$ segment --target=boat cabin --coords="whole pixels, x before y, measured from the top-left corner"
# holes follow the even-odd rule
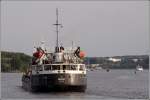
[[[34,65],[31,66],[32,74],[45,74],[60,73],[75,73],[86,74],[86,71],[85,64],[45,64],[41,65],[38,65],[40,66]]]

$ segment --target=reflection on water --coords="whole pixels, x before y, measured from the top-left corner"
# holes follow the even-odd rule
[[[85,93],[73,92],[42,92],[34,93],[28,92],[22,89],[21,84],[21,74],[17,73],[4,73],[0,74],[2,75],[1,81],[2,79],[2,98],[9,98],[13,99],[18,98],[22,98],[26,99],[27,98],[31,99],[42,98],[64,99],[76,99],[80,100],[85,99],[95,99],[122,98],[142,99],[144,99],[148,98],[148,70],[144,70],[143,72],[137,72],[135,75],[134,70],[111,70],[108,72],[105,71],[107,70],[96,70],[94,71],[88,71],[87,74],[87,89]]]

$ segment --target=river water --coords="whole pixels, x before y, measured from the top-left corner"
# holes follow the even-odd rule
[[[142,71],[144,72],[137,72],[135,75],[134,70],[110,70],[110,72],[106,72],[106,70],[96,70],[94,71],[88,71],[87,74],[87,89],[85,93],[75,92],[42,92],[34,93],[28,92],[22,89],[21,84],[21,78],[22,74],[20,73],[1,73],[1,95],[2,99],[48,99],[62,99],[81,100],[86,99],[84,100],[90,99],[88,100],[95,99],[147,99],[149,98],[148,94],[149,86],[148,75],[149,77],[149,71],[147,70]]]

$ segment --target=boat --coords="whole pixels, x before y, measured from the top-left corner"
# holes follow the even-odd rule
[[[143,67],[138,64],[136,67],[136,70],[139,71],[143,71]]]
[[[85,92],[87,85],[86,67],[84,63],[83,62],[85,55],[84,51],[82,51],[81,52],[80,47],[76,47],[66,48],[62,46],[59,46],[58,39],[58,28],[62,25],[58,23],[58,9],[56,9],[56,14],[57,18],[56,20],[56,24],[54,24],[56,27],[57,38],[56,39],[56,46],[53,52],[49,52],[41,46],[37,47],[36,46],[36,51],[33,53],[32,62],[22,76],[22,85],[23,89],[28,90],[26,91],[34,92],[42,90],[56,91],[67,90],[83,92]]]

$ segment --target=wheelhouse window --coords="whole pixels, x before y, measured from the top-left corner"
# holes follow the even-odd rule
[[[70,70],[77,70],[77,66],[75,65],[70,65]]]
[[[36,70],[36,67],[35,66],[31,66],[32,71],[33,70]]]
[[[52,66],[52,70],[60,70],[60,65],[52,65],[51,68]]]
[[[70,70],[70,65],[63,65],[62,68],[62,70]]]
[[[66,70],[67,68],[66,64],[65,66],[64,64],[62,67],[63,70]]]
[[[44,70],[51,70],[51,65],[45,65],[44,68]]]
[[[36,67],[37,71],[43,71],[43,67],[42,66],[38,66]]]
[[[64,70],[77,70],[77,65],[63,65],[62,68]]]
[[[79,70],[83,71],[85,69],[84,66],[85,65],[80,65]]]

